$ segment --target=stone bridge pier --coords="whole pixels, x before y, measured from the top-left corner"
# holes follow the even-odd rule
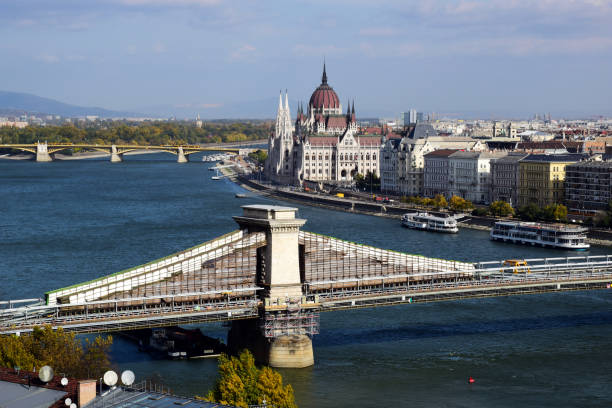
[[[177,162],[180,163],[187,163],[189,162],[188,155],[185,154],[183,149],[182,147],[178,147],[177,152]]]
[[[53,161],[53,159],[49,153],[48,150],[48,146],[46,142],[42,143],[38,142],[37,144],[36,155],[36,162],[49,162]]]
[[[258,249],[257,262],[257,285],[264,288],[260,296],[262,303],[258,319],[237,321],[233,322],[228,338],[229,347],[236,351],[246,347],[252,350],[257,360],[275,367],[302,368],[313,365],[314,361],[311,335],[318,333],[318,315],[315,302],[307,302],[302,290],[303,274],[300,270],[300,258],[298,237],[299,229],[307,220],[295,218],[296,208],[264,205],[243,205],[244,214],[234,218],[241,228],[253,232],[266,232],[266,246]]]
[[[113,144],[112,146],[111,144],[111,151],[110,162],[113,163],[118,163],[123,161],[123,154],[118,152],[117,146]]]

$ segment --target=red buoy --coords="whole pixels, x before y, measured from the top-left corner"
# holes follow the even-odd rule
[[[475,382],[474,378],[470,376],[468,379],[468,383],[471,384],[475,383]]]

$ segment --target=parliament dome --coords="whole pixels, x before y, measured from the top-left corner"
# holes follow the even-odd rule
[[[315,90],[311,96],[309,103],[315,110],[330,109],[340,109],[340,102],[338,96],[331,86],[328,85],[327,80],[325,65],[324,66],[322,78],[322,83]]]

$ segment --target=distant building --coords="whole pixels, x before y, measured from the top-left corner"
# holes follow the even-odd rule
[[[608,204],[612,199],[612,162],[588,161],[568,165],[565,169],[565,201],[569,210],[575,212],[601,211],[608,209]]]
[[[200,120],[200,116],[201,115],[197,114],[195,122],[195,126],[198,128],[201,128],[203,123],[202,122],[201,118]]]
[[[417,111],[413,109],[412,108],[409,112],[409,124],[413,124],[417,123]]]
[[[441,149],[430,152],[423,156],[425,163],[423,177],[423,183],[424,195],[428,197],[433,197],[438,194],[448,196],[449,192],[450,170],[450,162],[449,157],[459,151],[454,149]]]
[[[346,113],[342,113],[342,106],[336,93],[327,81],[326,69],[324,65],[321,83],[312,94],[306,112],[302,104],[299,105],[295,122],[291,119],[287,93],[284,101],[280,98],[274,134],[269,138],[266,172],[268,178],[275,183],[300,185],[306,180],[315,181],[352,182],[354,176],[359,173],[364,175],[370,172],[379,176],[379,156],[382,139],[381,134],[369,135],[360,133],[357,124],[354,103],[347,106]]]
[[[506,155],[506,152],[479,152],[457,151],[449,156],[449,177],[448,192],[444,195],[449,199],[453,194],[476,203],[481,203],[486,204],[490,202],[490,189],[491,185],[490,168],[490,163]]]
[[[564,200],[564,190],[565,170],[566,166],[578,162],[583,158],[583,154],[565,154],[559,155],[531,154],[519,161],[519,205],[524,206],[532,203],[537,205],[543,207],[553,204],[562,204]]]
[[[480,141],[465,137],[440,137],[430,123],[417,123],[406,128],[400,141],[387,139],[381,149],[381,157],[386,158],[380,161],[381,173],[387,175],[381,178],[381,190],[388,192],[393,192],[408,196],[419,196],[424,194],[423,178],[424,156],[429,152],[441,149],[474,150],[484,150],[484,145]],[[394,171],[398,174],[390,177],[389,173]]]
[[[510,153],[507,156],[491,161],[491,201],[504,201],[514,206],[518,206],[519,176],[519,161],[527,156],[527,154],[517,153]]]

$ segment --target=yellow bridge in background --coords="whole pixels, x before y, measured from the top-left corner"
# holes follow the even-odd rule
[[[31,144],[0,144],[0,149],[11,149],[33,153],[36,157],[36,162],[48,162],[53,161],[53,154],[62,151],[72,149],[83,149],[103,152],[110,154],[110,162],[121,162],[124,153],[138,151],[149,151],[166,152],[177,155],[177,163],[185,163],[189,161],[189,155],[200,152],[211,151],[216,151],[237,154],[244,154],[254,150],[232,146],[222,145],[209,146],[193,145],[161,145],[157,146],[153,145],[146,146],[138,145],[119,145],[113,144],[109,145],[93,144],[51,143],[43,143],[40,142]]]

